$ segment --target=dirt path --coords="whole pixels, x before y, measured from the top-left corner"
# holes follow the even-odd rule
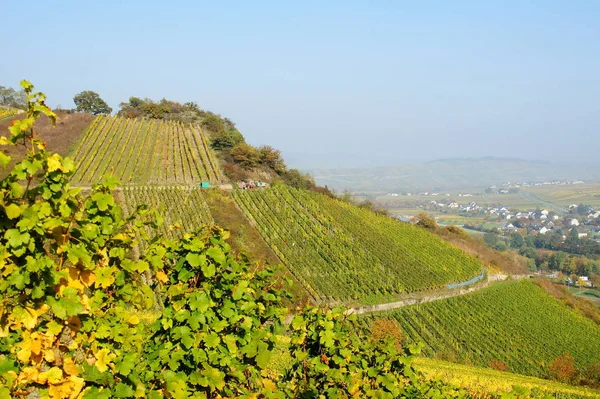
[[[510,276],[505,274],[490,275],[487,280],[479,283],[469,288],[457,289],[450,289],[445,292],[434,295],[404,299],[404,300],[388,303],[351,308],[346,311],[348,313],[362,314],[376,312],[386,311],[413,305],[451,298],[453,297],[465,295],[488,287],[491,282],[505,280]],[[511,275],[511,279],[518,279],[529,278],[531,275]]]

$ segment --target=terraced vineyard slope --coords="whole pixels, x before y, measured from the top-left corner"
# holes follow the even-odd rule
[[[9,108],[0,108],[0,120],[2,119],[9,118],[18,114],[19,112],[20,111],[15,109]]]
[[[141,205],[146,205],[155,207],[163,218],[163,225],[154,233],[164,234],[172,238],[181,238],[184,233],[190,233],[198,230],[203,226],[212,224],[214,223],[201,189],[192,187],[174,186],[172,187],[124,187],[123,192],[124,208],[129,212],[131,212]],[[145,248],[145,243],[141,242],[141,249]]]
[[[468,295],[403,308],[388,312],[373,314],[365,317],[366,324],[375,317],[383,317],[395,319],[409,342],[424,342],[424,355],[458,362],[487,367],[491,361],[504,362],[511,372],[539,377],[548,377],[548,365],[556,358],[568,353],[574,357],[577,367],[581,368],[600,360],[600,326],[559,302],[529,280],[499,283],[488,288]]]
[[[209,147],[207,139],[199,127],[172,121],[124,118],[120,117],[99,116],[95,118],[86,131],[72,154],[78,167],[73,179],[73,184],[90,185],[100,180],[104,174],[111,173],[125,184],[165,185],[176,184],[196,185],[203,181],[219,182],[220,178],[219,168]]]
[[[338,301],[349,303],[373,304],[390,301],[405,293],[444,287],[448,284],[468,280],[481,273],[482,266],[480,262],[446,243],[439,238],[423,230],[319,194],[282,185],[277,185],[265,190],[234,191],[234,197],[249,218],[254,222],[265,239],[289,269],[316,299],[323,302]]]

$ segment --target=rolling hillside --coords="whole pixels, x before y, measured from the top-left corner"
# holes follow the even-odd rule
[[[402,308],[397,310],[369,315],[364,320],[383,317],[397,320],[408,342],[424,342],[424,355],[466,364],[487,367],[492,361],[505,363],[511,372],[539,377],[547,377],[549,364],[555,359],[566,353],[573,355],[577,367],[582,368],[600,360],[600,326],[579,314],[547,294],[540,288],[528,280],[499,283],[487,289],[464,296]]]
[[[171,121],[99,116],[95,118],[81,138],[77,146],[72,153],[78,167],[72,182],[81,185],[90,185],[98,181],[104,174],[111,173],[125,184],[166,185],[178,184],[187,185],[197,185],[202,181],[218,182],[221,178],[221,174],[206,138],[198,126]]]
[[[234,198],[288,268],[318,301],[369,304],[390,301],[402,294],[417,291],[444,287],[450,283],[466,281],[481,273],[482,264],[434,235],[419,228],[390,219],[322,195],[281,185],[264,190],[234,191]]]
[[[307,293],[320,304],[342,303],[350,305],[366,305],[390,302],[411,293],[428,295],[451,284],[468,281],[482,272],[482,262],[426,231],[318,193],[278,184],[263,190],[202,190],[198,188],[199,181],[225,182],[203,132],[195,126],[179,122],[115,117],[98,117],[93,119],[71,152],[79,165],[72,185],[86,187],[98,181],[103,174],[113,172],[126,186],[115,195],[127,214],[143,204],[154,206],[165,220],[160,232],[176,239],[215,221],[233,232],[232,247],[251,253],[256,260],[281,261],[299,284],[294,288],[296,297],[305,304]],[[365,324],[377,316],[396,319],[409,342],[425,342],[425,355],[486,368],[491,361],[504,362],[512,372],[547,378],[548,364],[565,352],[573,355],[579,368],[600,360],[600,328],[554,299],[528,281],[500,283],[472,294],[365,316]],[[457,373],[468,376],[474,372],[456,366]],[[573,394],[587,397],[587,392],[574,389]],[[541,382],[527,380],[533,387]],[[142,240],[141,251],[148,241]]]

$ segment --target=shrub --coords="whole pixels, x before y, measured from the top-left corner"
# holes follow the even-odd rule
[[[209,131],[215,133],[217,133],[225,131],[224,123],[223,122],[221,118],[214,114],[210,114],[206,115],[202,122],[202,126]]]
[[[415,216],[416,225],[425,229],[432,230],[436,230],[438,227],[437,223],[434,218],[431,217],[425,213],[422,212]]]
[[[550,378],[564,383],[568,383],[574,380],[574,379],[577,374],[577,370],[575,366],[575,361],[572,355],[566,353],[552,361],[549,366],[549,374]]]
[[[506,363],[494,359],[489,362],[489,367],[493,369],[499,371],[506,372],[508,371],[508,367]]]
[[[259,164],[260,158],[260,153],[253,147],[244,143],[242,143],[235,146],[231,151],[231,155],[234,161],[242,167],[246,169],[251,169],[255,167]]]

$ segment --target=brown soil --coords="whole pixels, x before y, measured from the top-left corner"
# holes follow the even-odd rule
[[[94,118],[93,115],[85,113],[75,113],[71,114],[65,113],[59,113],[57,122],[55,127],[52,126],[50,119],[44,116],[40,117],[35,125],[36,132],[39,136],[46,144],[49,151],[56,152],[64,156],[68,154],[71,149],[75,145],[81,134]],[[25,154],[25,148],[22,146],[6,146],[0,149],[13,158],[13,163],[22,160]],[[11,124],[13,120],[22,117],[23,113],[15,118],[10,118],[0,121],[0,136],[11,137],[7,129]],[[11,163],[5,171],[0,171],[0,176],[6,176],[6,171],[10,171]]]

